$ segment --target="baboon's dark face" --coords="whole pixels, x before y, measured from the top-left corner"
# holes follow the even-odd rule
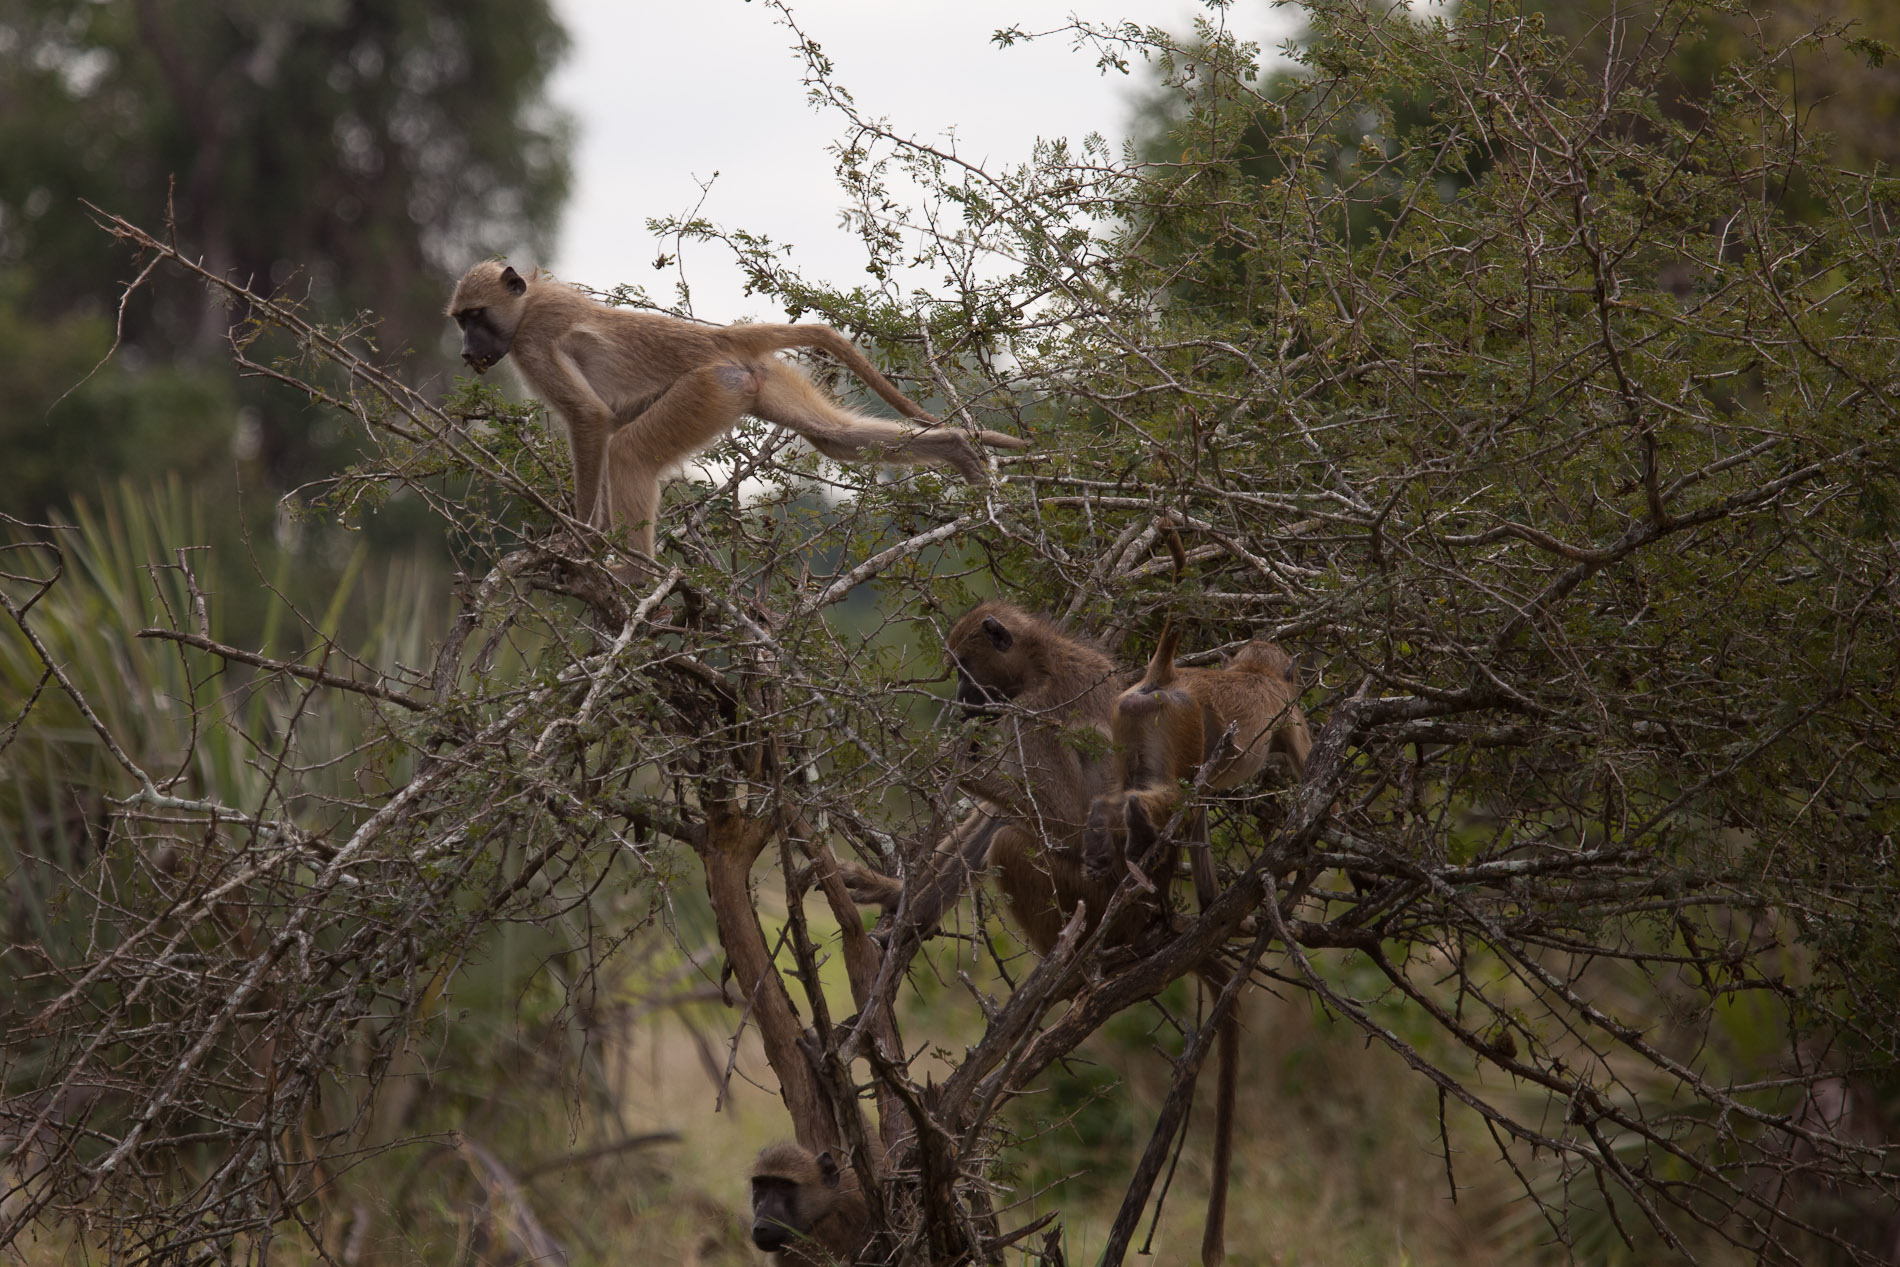
[[[834,1208],[841,1183],[841,1171],[828,1149],[805,1161],[801,1151],[789,1146],[784,1149],[804,1174],[794,1176],[766,1170],[751,1176],[751,1203],[754,1220],[751,1233],[754,1244],[763,1251],[776,1252],[794,1240],[811,1236],[814,1226]],[[770,1149],[761,1160],[770,1161],[773,1155]]]
[[[769,1176],[756,1176],[752,1182],[752,1205],[754,1220],[751,1235],[754,1243],[761,1251],[776,1252],[809,1228],[799,1226],[798,1196],[799,1185],[788,1180]]]
[[[957,701],[971,714],[986,714],[1022,693],[1026,686],[1027,661],[1026,648],[997,605],[984,604],[966,615],[953,628],[947,640],[947,654],[958,675]]]
[[[455,320],[463,335],[461,358],[480,375],[484,373],[509,353],[528,285],[512,268],[490,261],[472,267],[458,285],[450,304],[449,315]]]
[[[488,318],[485,309],[476,309],[471,312],[457,317],[463,336],[461,352],[462,359],[479,374],[483,374],[506,355],[512,342],[503,337]]]
[[[1011,695],[999,687],[984,683],[960,661],[957,666],[958,685],[955,698],[967,714],[982,715],[995,711],[995,706],[1007,702]]]

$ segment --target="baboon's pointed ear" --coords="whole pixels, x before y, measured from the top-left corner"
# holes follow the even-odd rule
[[[506,266],[501,276],[501,280],[510,293],[516,296],[524,294],[527,288],[527,282],[510,266]]]
[[[827,1188],[836,1188],[839,1184],[840,1169],[830,1150],[825,1150],[818,1155],[816,1159],[822,1181]]]
[[[982,626],[993,647],[998,651],[1007,651],[1013,646],[1013,636],[1008,628],[994,616],[989,616],[984,619]]]

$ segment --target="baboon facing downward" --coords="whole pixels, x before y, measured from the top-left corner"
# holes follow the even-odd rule
[[[981,604],[954,623],[946,641],[946,654],[958,677],[957,701],[972,711],[992,713],[1003,734],[996,746],[1003,756],[1000,770],[985,782],[981,803],[938,847],[934,875],[908,891],[908,918],[923,932],[931,931],[980,869],[993,866],[1012,914],[1030,945],[1042,954],[1052,948],[1070,911],[1083,899],[1092,918],[1100,914],[1116,885],[1085,879],[1081,867],[1083,833],[1090,803],[1113,788],[1109,743],[1110,710],[1125,681],[1110,658],[1092,644],[1062,632],[1051,621],[1002,601]],[[899,880],[847,863],[845,879],[859,900],[893,909],[906,890]],[[1148,914],[1135,912],[1127,930],[1131,936]]]
[[[868,1216],[855,1174],[842,1169],[829,1151],[816,1153],[790,1140],[765,1147],[754,1162],[750,1175],[753,1244],[772,1255],[768,1261],[781,1267],[818,1267],[828,1264],[851,1264],[863,1246]]]
[[[626,525],[638,550],[652,554],[661,475],[729,431],[746,414],[792,429],[829,458],[947,465],[970,481],[981,477],[982,461],[969,433],[941,423],[893,387],[855,346],[825,324],[743,324],[714,328],[656,314],[609,308],[562,284],[490,261],[472,266],[457,286],[447,311],[463,331],[462,358],[480,374],[510,354],[526,384],[558,413],[567,426],[576,486],[577,517],[593,526]],[[925,426],[916,429],[848,410],[773,352],[794,347],[817,347],[837,358],[892,406]],[[974,438],[993,447],[1024,448],[1027,442],[998,432],[979,431]]]

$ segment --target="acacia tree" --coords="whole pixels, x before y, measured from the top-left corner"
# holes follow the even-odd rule
[[[250,664],[267,688],[363,708],[380,734],[348,791],[321,791],[292,721],[265,749],[272,778],[247,804],[209,796],[191,762],[121,745],[35,629],[58,578],[50,545],[23,550],[4,592],[20,641],[45,667],[8,740],[53,704],[75,710],[124,771],[107,856],[75,876],[62,930],[15,951],[26,1004],[0,1040],[16,1159],[1,1241],[59,1215],[153,1252],[252,1253],[294,1221],[319,1238],[326,1183],[355,1153],[380,1065],[339,1060],[354,1033],[390,1051],[488,926],[551,918],[616,885],[654,896],[704,882],[732,978],[735,1024],[758,1028],[798,1139],[843,1150],[865,1185],[876,1261],[1063,1260],[1059,1230],[994,1181],[1008,1104],[1106,1021],[1217,956],[1237,982],[1194,1022],[1101,1261],[1120,1262],[1177,1132],[1217,1018],[1249,979],[1307,992],[1437,1090],[1453,1191],[1479,1163],[1449,1139],[1475,1131],[1570,1248],[1592,1202],[1627,1244],[1690,1258],[1883,1261],[1895,1180],[1879,1101],[1895,1063],[1894,243],[1890,179],[1834,167],[1763,47],[1728,68],[1696,118],[1660,110],[1648,86],[1702,6],[1672,3],[1610,32],[1591,71],[1505,3],[1427,21],[1319,0],[1298,76],[1261,81],[1253,50],[1206,26],[1190,46],[1135,27],[1070,27],[1110,64],[1147,56],[1182,103],[1172,162],[1050,144],[1022,169],[993,173],[859,115],[802,36],[813,88],[847,120],[841,163],[880,285],[843,294],[789,273],[769,242],[691,222],[674,228],[731,241],[762,291],[877,343],[896,377],[956,421],[1025,432],[1036,444],[981,488],[826,467],[770,431],[742,431],[720,450],[725,475],[668,501],[659,570],[632,585],[576,545],[542,419],[471,387],[438,406],[284,304],[244,295],[255,324],[289,333],[300,355],[268,364],[239,336],[239,365],[311,390],[318,363],[344,371],[351,390],[323,396],[381,446],[324,504],[345,515],[400,484],[473,542],[530,532],[459,591],[455,626],[424,668],[278,662],[208,637],[182,563],[163,575],[167,617],[150,632],[193,665]],[[1305,653],[1317,739],[1301,785],[1209,799],[1222,892],[1132,947],[1104,948],[1075,919],[1049,957],[1007,965],[1001,994],[971,988],[981,1036],[926,1082],[895,1004],[907,974],[928,969],[906,938],[867,938],[836,873],[840,853],[919,878],[972,773],[971,730],[924,727],[942,632],[973,597],[998,589],[1139,663],[1170,616],[1204,649],[1263,633]],[[919,259],[950,278],[947,298],[900,291],[900,264]],[[872,585],[873,637],[846,633],[839,604]],[[190,267],[167,243],[119,220],[108,228],[139,252]],[[815,889],[843,929],[829,945],[805,914]],[[1739,1014],[1770,1028],[1766,1050],[1731,1041]],[[755,891],[783,886],[788,918],[761,920]],[[935,969],[992,946],[980,923]],[[849,999],[822,988],[832,955],[845,964]]]

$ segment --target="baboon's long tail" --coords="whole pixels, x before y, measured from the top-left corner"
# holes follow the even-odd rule
[[[1219,1064],[1217,1089],[1214,1152],[1208,1204],[1201,1256],[1203,1267],[1221,1267],[1225,1260],[1224,1227],[1231,1161],[1239,1052],[1239,1019],[1231,1012],[1221,1022],[1217,1035]]]

